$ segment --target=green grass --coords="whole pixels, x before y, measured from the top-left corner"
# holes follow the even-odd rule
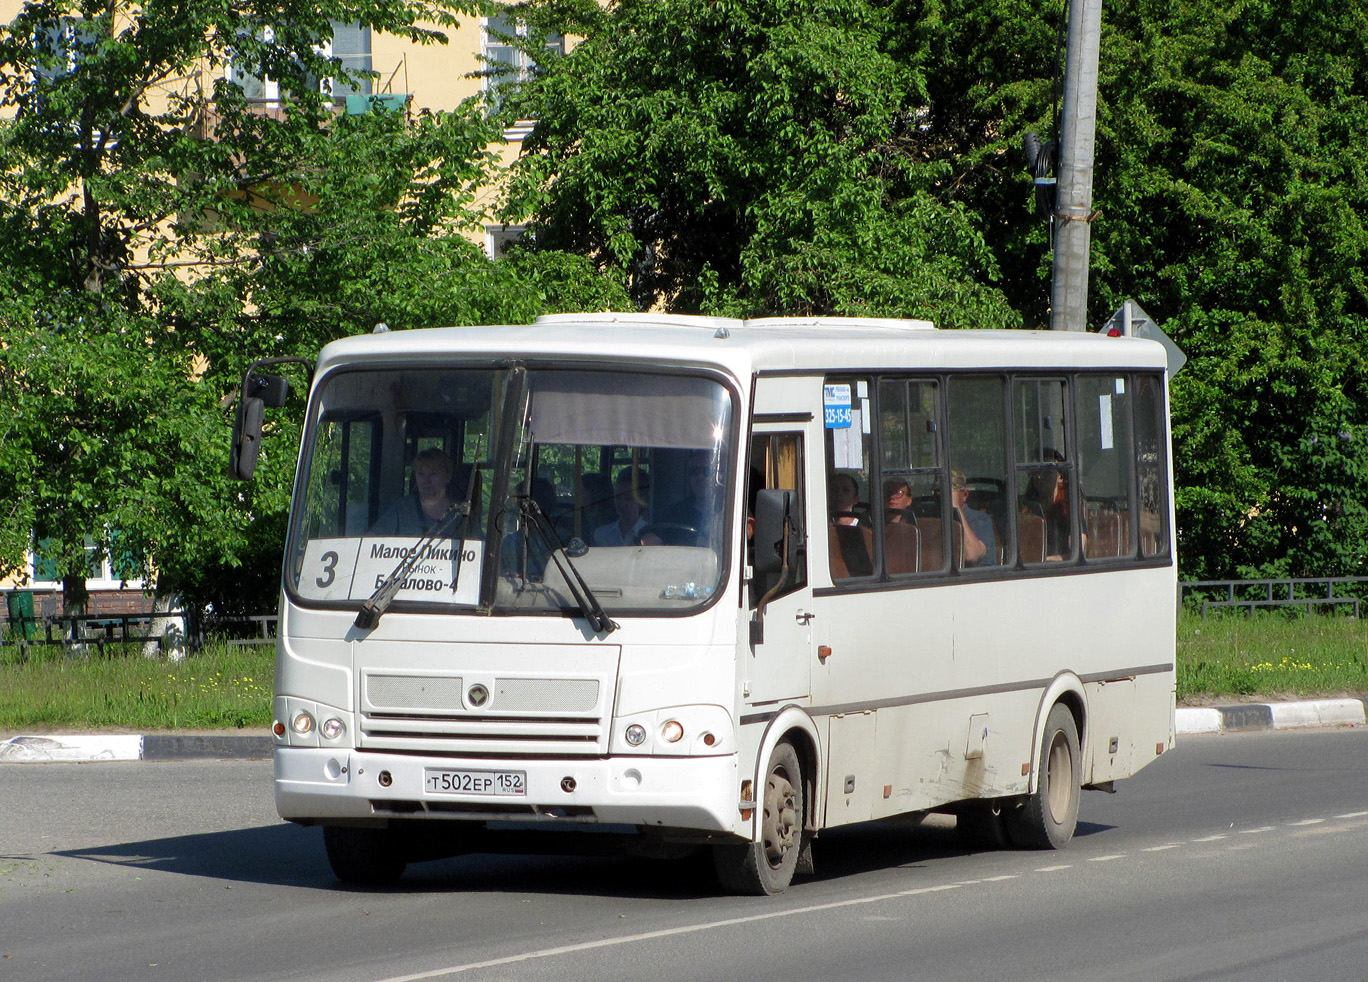
[[[213,644],[178,664],[141,658],[137,647],[107,646],[105,656],[71,657],[58,647],[32,647],[27,661],[21,661],[18,647],[0,647],[0,732],[104,729],[138,731],[201,729],[264,729],[270,726],[274,647]],[[1179,620],[1177,684],[1179,702],[1224,702],[1368,695],[1368,621],[1333,615],[1289,616],[1273,612],[1250,615],[1232,612],[1201,618],[1186,613]]]
[[[270,726],[274,645],[231,646],[213,643],[180,663],[141,658],[138,646],[105,645],[106,655],[70,656],[57,646],[31,646],[28,660],[21,662],[18,647],[0,648],[0,732],[59,730],[73,731],[111,729],[137,731],[252,728],[264,730]]]
[[[1205,622],[1193,613],[1180,616],[1177,637],[1177,691],[1180,702],[1265,699],[1276,700],[1368,695],[1368,621],[1331,614],[1244,613],[1233,611],[1209,615]]]

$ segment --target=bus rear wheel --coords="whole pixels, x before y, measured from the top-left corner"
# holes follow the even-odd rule
[[[370,886],[392,885],[402,876],[407,864],[394,832],[387,828],[374,828],[335,826],[325,826],[323,830],[326,854],[333,872],[343,883]]]
[[[1020,848],[1057,849],[1068,843],[1075,833],[1081,790],[1081,761],[1077,726],[1071,711],[1062,704],[1055,704],[1048,715],[1039,752],[1037,789],[1019,807],[1006,815],[1007,828],[1013,844]]]
[[[761,806],[759,841],[738,845],[719,845],[713,847],[714,862],[720,883],[727,892],[750,895],[771,895],[783,892],[790,885],[804,847],[803,822],[804,810],[802,773],[798,756],[792,745],[785,742],[776,746],[768,764]]]

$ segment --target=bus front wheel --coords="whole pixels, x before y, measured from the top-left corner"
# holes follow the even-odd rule
[[[393,831],[386,828],[369,828],[334,826],[325,826],[323,830],[326,854],[333,872],[343,883],[371,886],[391,885],[400,879],[407,864]]]
[[[1078,730],[1073,715],[1064,704],[1055,704],[1048,715],[1039,752],[1037,789],[1020,806],[1006,816],[1008,830],[1013,844],[1021,848],[1056,849],[1063,847],[1074,836],[1081,793],[1081,762]]]
[[[798,756],[792,745],[785,742],[776,746],[768,765],[762,799],[759,803],[761,809],[759,841],[738,845],[718,845],[713,847],[714,861],[720,883],[727,892],[752,895],[773,895],[784,891],[790,885],[804,845],[803,826],[804,805],[801,767]]]

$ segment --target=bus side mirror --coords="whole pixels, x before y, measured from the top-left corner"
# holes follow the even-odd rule
[[[239,402],[230,452],[229,475],[236,480],[250,480],[253,476],[259,454],[263,430],[265,402],[255,397],[244,397]]]
[[[264,423],[264,409],[284,407],[289,391],[288,381],[282,376],[253,374],[250,369],[244,377],[237,409],[230,452],[229,475],[236,480],[250,480],[253,476],[259,455]]]
[[[798,517],[796,492],[790,490],[763,489],[757,494],[753,540],[753,568],[757,578],[766,578],[796,565],[802,539]],[[788,532],[787,539],[784,532],[787,526]]]

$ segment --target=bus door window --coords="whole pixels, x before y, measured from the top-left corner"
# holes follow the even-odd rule
[[[1164,426],[1165,411],[1163,379],[1159,376],[1140,376],[1135,379],[1135,452],[1137,487],[1137,513],[1139,542],[1143,556],[1166,556],[1169,550],[1167,444]]]
[[[361,418],[325,417],[319,424],[313,452],[315,463],[309,474],[305,495],[307,522],[306,533],[311,539],[363,535],[380,508],[381,419],[375,414]]]
[[[801,433],[774,433],[753,435],[750,450],[750,470],[746,492],[748,538],[754,511],[754,503],[760,490],[790,490],[796,493],[795,514],[801,516],[806,514],[804,483],[803,439]],[[787,580],[771,600],[807,586],[806,551],[800,539],[796,566],[791,568]],[[750,583],[750,602],[753,607],[777,584],[779,573],[768,577],[755,576]],[[800,525],[793,533],[801,537],[805,533]],[[748,540],[747,551],[749,566],[751,545]]]
[[[830,572],[833,582],[870,576],[875,572],[874,516],[878,495],[873,482],[870,422],[870,385],[868,379],[828,378],[825,387],[833,393],[833,399],[841,405],[849,404],[849,417],[830,413],[824,432],[825,473],[828,514],[827,541]]]
[[[1004,383],[1001,377],[954,376],[948,381],[947,394],[949,457],[951,467],[951,490],[952,520],[959,523],[964,540],[963,566],[967,568],[991,567],[1003,563],[1008,517],[1006,447],[1004,415]]]
[[[1084,553],[1087,560],[1102,560],[1133,556],[1135,551],[1131,531],[1129,493],[1132,481],[1130,471],[1134,457],[1130,450],[1132,440],[1130,403],[1127,377],[1114,375],[1079,375],[1075,384],[1077,423],[1076,433],[1081,477],[1082,524],[1084,532]]]
[[[933,380],[883,379],[878,384],[879,425],[877,431],[880,461],[882,518],[886,572],[894,574],[945,570],[948,556],[958,555],[963,543],[954,526],[949,526],[950,536],[946,536],[946,503],[944,499],[939,420],[939,384]]]
[[[1064,380],[1054,379],[1017,379],[1013,386],[1014,436],[1018,500],[1017,541],[1020,561],[1027,564],[1068,559],[1074,555],[1075,501],[1074,487],[1077,483],[1066,427],[1066,392]]]

